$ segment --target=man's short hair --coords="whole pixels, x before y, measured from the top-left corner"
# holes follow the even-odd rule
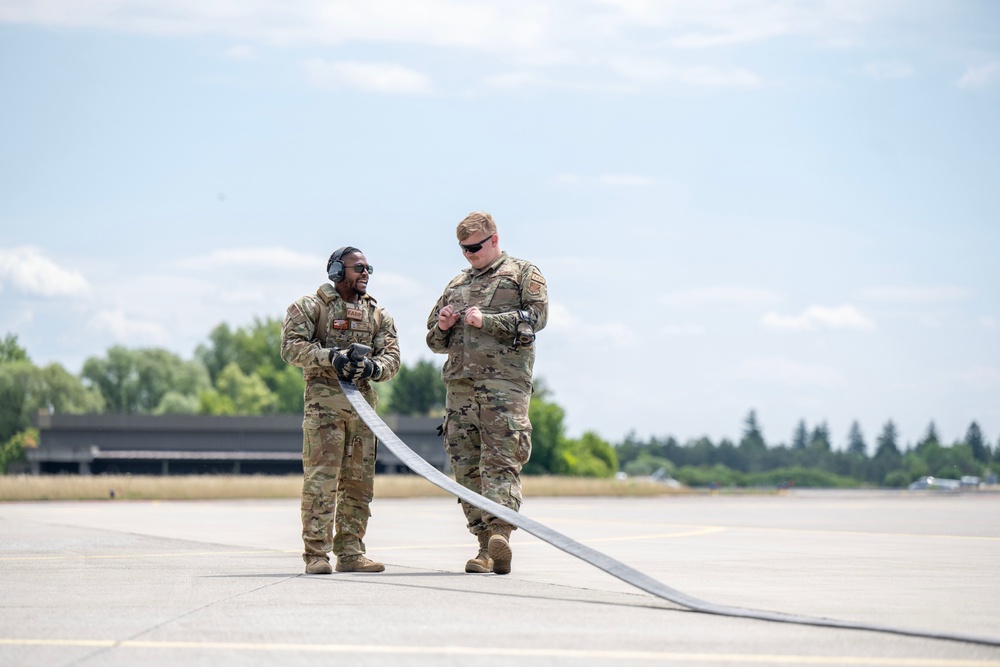
[[[457,237],[460,242],[471,236],[477,235],[477,239],[481,236],[488,234],[491,235],[496,233],[497,229],[496,225],[491,215],[487,213],[477,211],[470,214],[463,219],[457,227]]]

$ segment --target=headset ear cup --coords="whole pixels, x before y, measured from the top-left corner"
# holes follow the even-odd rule
[[[328,277],[332,282],[337,283],[341,282],[345,276],[345,265],[341,260],[349,246],[344,246],[339,248],[332,254],[328,270]]]
[[[335,283],[341,282],[345,276],[345,268],[343,262],[339,260],[335,260],[331,265],[328,272],[328,276],[331,281]]]

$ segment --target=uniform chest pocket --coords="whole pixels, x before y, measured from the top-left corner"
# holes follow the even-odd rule
[[[499,311],[515,310],[520,308],[520,296],[518,286],[513,280],[507,278],[503,278],[494,284],[492,294],[483,302],[487,304],[493,309]]]

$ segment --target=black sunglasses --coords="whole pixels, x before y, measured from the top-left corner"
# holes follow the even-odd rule
[[[350,267],[355,271],[353,272],[360,274],[366,271],[368,274],[372,274],[374,272],[374,268],[371,264],[356,263]]]
[[[483,246],[485,244],[493,238],[494,234],[490,234],[490,236],[477,243],[471,244],[460,244],[461,249],[465,252],[470,253],[475,253],[479,251]]]

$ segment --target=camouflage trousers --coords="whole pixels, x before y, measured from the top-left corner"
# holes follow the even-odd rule
[[[302,536],[304,544],[303,559],[312,556],[324,556],[331,551],[337,556],[351,556],[365,553],[364,538],[370,513],[369,505],[373,497],[376,445],[374,434],[360,419],[340,389],[317,383],[306,387],[303,427],[303,459],[304,477],[301,502]],[[374,406],[376,400],[373,392],[367,399]]]
[[[445,432],[445,445],[457,483],[517,512],[522,502],[520,471],[529,458],[531,450],[531,426],[528,416],[530,392],[518,384],[501,380],[477,380],[462,379],[447,381]],[[476,535],[487,531],[496,517],[460,500],[470,532]]]

